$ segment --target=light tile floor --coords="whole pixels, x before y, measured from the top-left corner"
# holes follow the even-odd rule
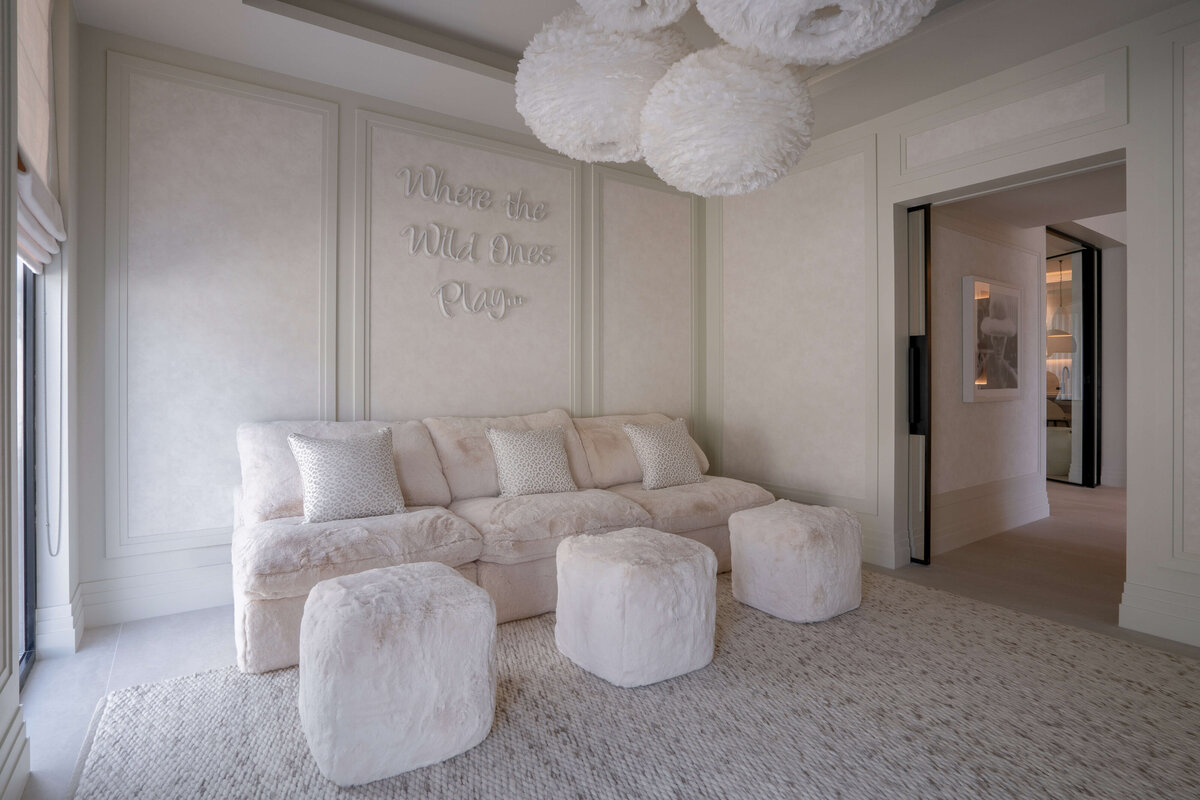
[[[98,701],[110,691],[236,664],[232,605],[86,630],[79,651],[72,656],[38,657],[20,696],[31,745],[31,776],[23,795],[26,800],[58,800],[66,797],[80,749]]]
[[[1051,517],[936,557],[932,566],[878,571],[915,582],[1085,628],[1193,658],[1200,658],[1200,649],[1118,628],[1115,620],[1124,578],[1124,491],[1108,488],[1092,490],[1050,483]],[[98,701],[109,691],[231,665],[236,661],[232,630],[232,606],[222,607],[88,630],[75,656],[38,659],[21,697],[30,738],[32,775],[24,795],[27,800],[65,798],[81,745]]]

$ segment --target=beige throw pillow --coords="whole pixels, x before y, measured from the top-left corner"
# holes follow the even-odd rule
[[[383,428],[376,433],[352,436],[342,439],[320,439],[293,433],[288,436],[288,442],[297,463],[301,477],[305,522],[313,523],[365,517],[388,515],[405,511],[404,500],[399,485],[393,457],[391,428]]]
[[[684,419],[677,419],[672,422],[660,425],[639,425],[627,423],[622,427],[629,438],[643,474],[643,488],[648,490],[701,482],[702,475]]]
[[[572,477],[564,444],[564,429],[560,426],[529,430],[510,430],[487,428],[485,432],[493,451],[497,474],[500,496],[507,497],[545,493],[579,491]]]

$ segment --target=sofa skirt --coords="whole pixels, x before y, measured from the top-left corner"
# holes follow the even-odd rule
[[[242,594],[235,591],[234,608],[235,640],[239,670],[248,673],[261,673],[294,666],[299,663],[300,626],[307,595],[281,599],[248,599]],[[471,582],[477,582],[476,562],[470,562],[455,568]]]
[[[299,663],[299,642],[300,624],[307,595],[280,599],[248,599],[235,591],[235,636],[238,664],[243,673],[260,673],[293,666]],[[555,611],[557,599],[556,559],[550,556],[516,564],[498,564],[487,562],[472,562],[457,567],[459,572],[489,592],[495,603],[498,624]],[[718,573],[731,570],[728,525],[720,525],[677,534],[700,542],[711,548],[717,556]]]

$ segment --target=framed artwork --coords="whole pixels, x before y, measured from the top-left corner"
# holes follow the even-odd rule
[[[1019,398],[1019,318],[1021,293],[1018,287],[975,276],[964,276],[963,281],[963,401],[970,402],[1013,400]]]

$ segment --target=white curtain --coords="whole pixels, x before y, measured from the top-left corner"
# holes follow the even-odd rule
[[[59,245],[66,237],[60,205],[49,181],[53,176],[56,146],[51,39],[51,17],[53,0],[17,0],[18,163],[17,168],[18,223],[17,242],[19,259],[38,274],[59,250]]]

